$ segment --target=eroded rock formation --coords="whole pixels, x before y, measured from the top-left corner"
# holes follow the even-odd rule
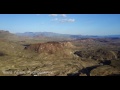
[[[38,53],[45,53],[54,54],[54,53],[63,51],[64,53],[64,50],[70,48],[75,47],[69,42],[48,42],[46,43],[42,43],[32,44],[28,46],[25,47],[25,49],[34,51]]]
[[[102,49],[96,49],[98,50],[94,50],[82,51],[76,51],[74,54],[78,55],[80,58],[88,59],[87,58],[95,60],[111,60],[119,58],[118,57],[117,53],[116,53],[113,51],[106,50]]]

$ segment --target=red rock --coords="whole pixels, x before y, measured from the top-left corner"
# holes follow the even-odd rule
[[[43,53],[43,52],[51,54],[58,52],[67,48],[75,47],[69,42],[48,42],[46,43],[42,43],[32,44],[29,46],[25,47],[25,49],[31,50],[39,53]]]

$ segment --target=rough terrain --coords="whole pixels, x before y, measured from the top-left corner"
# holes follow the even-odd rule
[[[120,74],[120,38],[116,39],[104,38],[100,39],[96,38],[97,39],[88,38],[72,40],[52,40],[54,41],[48,40],[42,41],[38,39],[32,39],[25,37],[20,37],[13,35],[8,32],[1,31],[0,34],[0,76],[119,76]]]

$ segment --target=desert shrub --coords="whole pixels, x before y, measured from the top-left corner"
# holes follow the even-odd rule
[[[0,51],[0,56],[5,56],[6,54]]]

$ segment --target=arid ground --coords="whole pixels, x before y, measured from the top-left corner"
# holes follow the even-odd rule
[[[34,38],[17,36],[6,31],[0,31],[0,76],[116,76],[120,75],[120,38],[87,38],[71,39],[69,38],[65,39],[43,37],[43,36],[36,37]]]

